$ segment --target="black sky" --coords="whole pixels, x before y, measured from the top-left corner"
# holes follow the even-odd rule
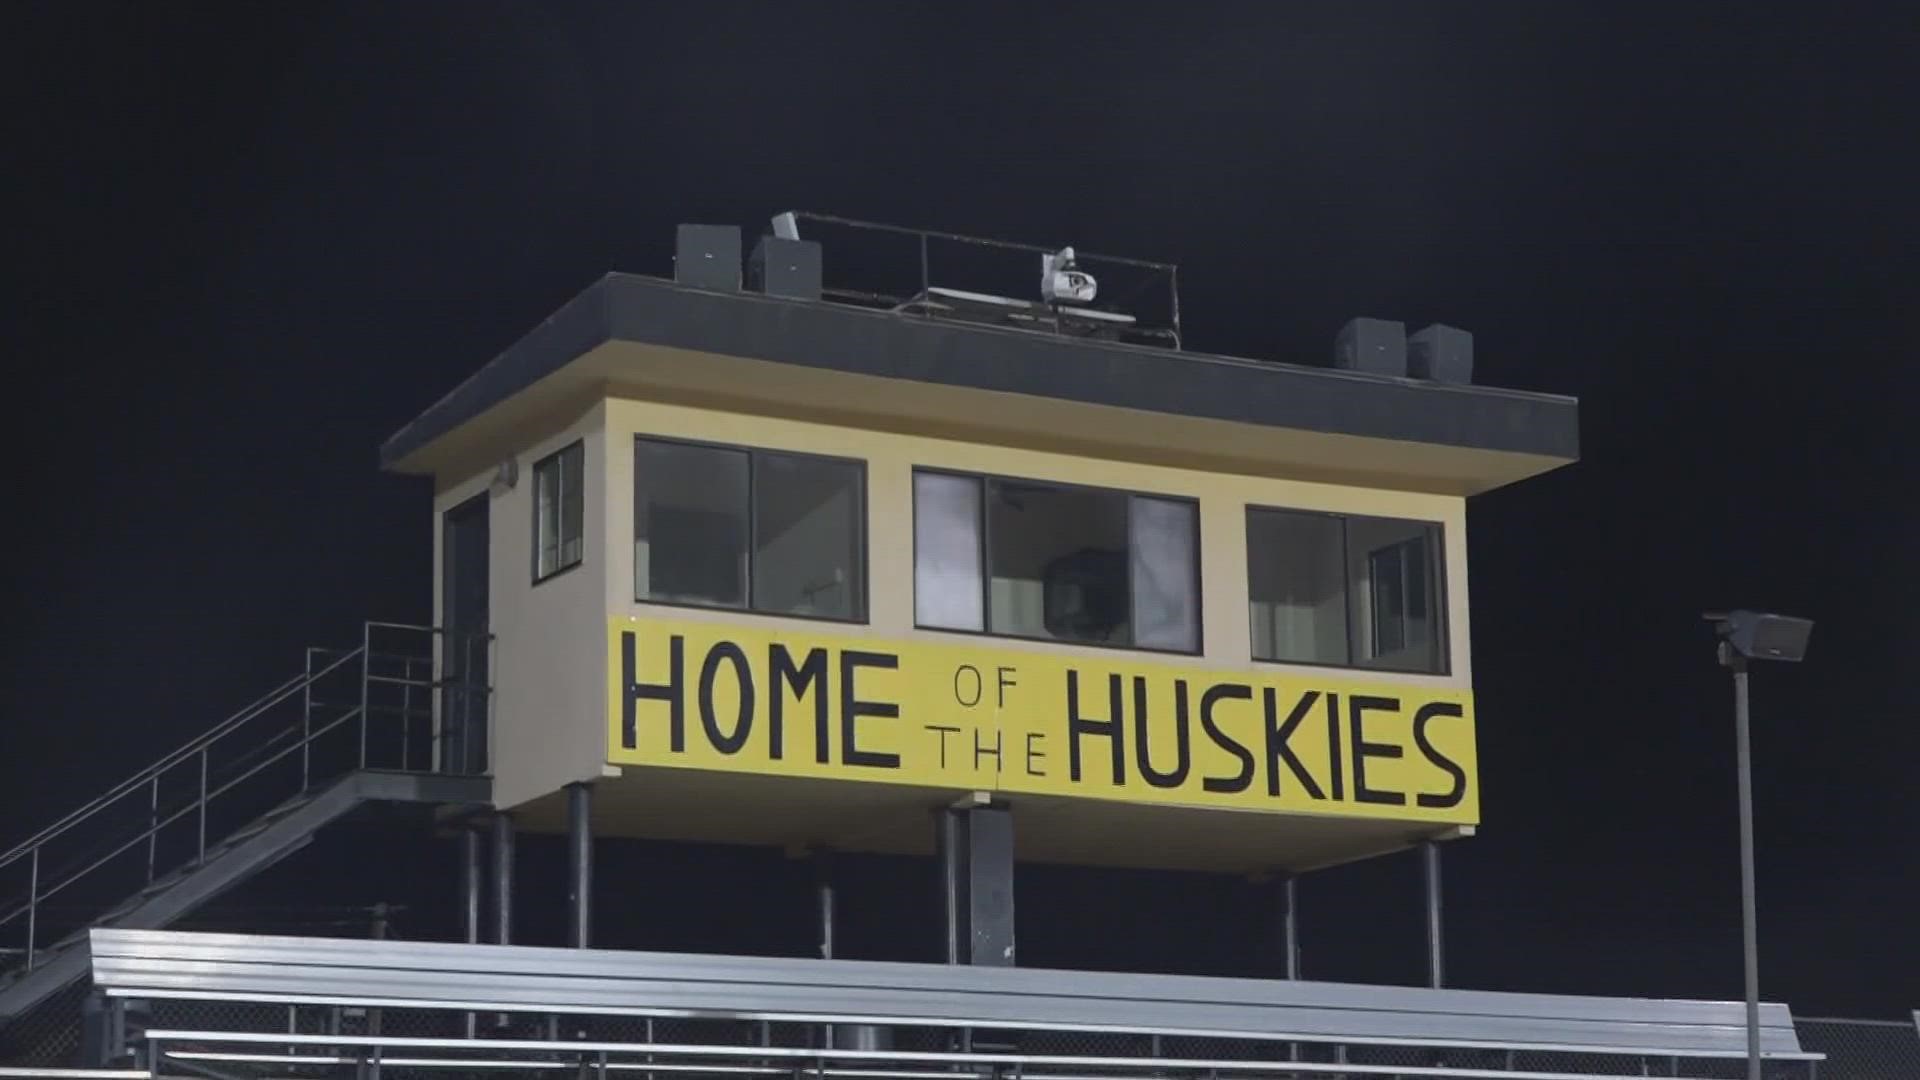
[[[1911,667],[1920,635],[1902,609],[1920,600],[1911,309],[1920,293],[1920,18],[1909,5],[1315,4],[543,4],[480,0],[445,4],[18,4],[0,14],[8,108],[8,471],[5,653],[0,665],[0,841],[25,834],[297,670],[302,645],[353,640],[363,617],[425,622],[431,610],[428,490],[373,470],[376,443],[605,270],[666,274],[675,222],[755,223],[789,207],[1178,261],[1189,346],[1207,351],[1322,364],[1337,326],[1355,313],[1462,325],[1476,333],[1480,381],[1581,397],[1585,461],[1471,505],[1473,640],[1485,796],[1482,836],[1448,850],[1451,975],[1462,985],[1668,995],[1738,995],[1737,879],[1728,691],[1697,613],[1727,604],[1779,607],[1820,619],[1810,662],[1756,673],[1764,989],[1805,1011],[1889,1015],[1920,1005],[1920,806]],[[1023,885],[1022,954],[1031,961],[1240,971],[1259,900],[1239,884],[1047,871]],[[1415,868],[1396,859],[1303,886],[1312,975],[1419,979]],[[705,894],[626,936],[655,946],[791,948],[779,932],[727,937],[754,907]],[[749,859],[633,847],[633,867],[724,891],[754,879]],[[847,903],[878,926],[911,900],[900,865],[875,864]]]

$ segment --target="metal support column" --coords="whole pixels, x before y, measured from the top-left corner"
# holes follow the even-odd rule
[[[481,940],[482,839],[479,829],[471,825],[464,825],[459,829],[461,885],[462,891],[465,943],[476,944]],[[465,1037],[474,1038],[477,1032],[476,1014],[470,1012],[465,1015]]]
[[[1756,868],[1751,769],[1749,677],[1744,658],[1736,657],[1723,647],[1723,655],[1733,674],[1735,694],[1739,815],[1742,886],[1742,917],[1744,960],[1744,988],[1747,1036],[1748,1080],[1762,1080],[1760,1037],[1757,940]]]
[[[462,891],[464,942],[475,945],[480,941],[481,919],[481,859],[481,838],[478,828],[464,826],[459,830],[461,887]]]
[[[835,956],[835,921],[836,893],[831,853],[817,850],[813,855],[816,878],[817,913],[819,920],[819,951],[822,958],[832,960]],[[867,1024],[832,1024],[824,1029],[825,1043],[829,1048],[873,1051],[891,1049],[891,1030],[883,1026]]]
[[[834,955],[834,920],[835,896],[830,854],[823,851],[814,853],[817,906],[819,921],[819,954],[824,959],[832,959]]]
[[[946,957],[948,963],[1011,966],[1015,963],[1014,858],[1012,813],[1006,806],[970,805],[941,810],[937,829],[946,931]]]
[[[591,786],[583,781],[567,785],[570,924],[570,944],[576,948],[588,948],[590,943],[591,917],[592,866]]]
[[[1301,960],[1299,940],[1297,898],[1297,877],[1289,875],[1280,882],[1280,892],[1282,907],[1282,943],[1285,977],[1289,980],[1301,979]]]
[[[494,909],[493,941],[498,945],[512,944],[513,879],[515,834],[512,818],[504,813],[496,813],[492,820],[492,866]]]
[[[1429,985],[1435,988],[1444,986],[1443,902],[1440,849],[1437,841],[1429,840],[1422,843],[1421,848],[1425,902],[1425,921],[1428,957]]]

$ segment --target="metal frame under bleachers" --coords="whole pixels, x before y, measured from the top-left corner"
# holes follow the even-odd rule
[[[1719,1077],[1744,1075],[1744,1012],[1739,1003],[1578,997],[1342,984],[937,965],[103,930],[92,935],[94,984],[113,999],[149,1001],[149,1026],[128,1035],[157,1075],[169,1067],[229,1067],[415,1070],[551,1071],[556,1064],[599,1071],[724,1076],[814,1076],[826,1080],[1143,1080],[1232,1080],[1236,1076],[1464,1077],[1543,1080],[1640,1075]],[[1802,1051],[1786,1006],[1763,1006],[1763,1049],[1771,1075],[1811,1075],[1819,1055]],[[224,1003],[216,1024],[191,1008]]]

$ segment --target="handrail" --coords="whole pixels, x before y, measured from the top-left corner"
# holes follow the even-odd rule
[[[18,860],[29,849],[42,844],[100,807],[109,804],[141,787],[155,776],[189,757],[204,745],[211,742],[279,701],[279,695],[308,680],[305,675],[297,675],[158,761],[23,841],[0,857],[0,868]]]
[[[31,869],[24,903],[0,913],[0,928],[26,918],[25,965],[32,971],[41,937],[58,938],[39,922],[47,900],[145,843],[147,849],[146,881],[159,880],[158,847],[161,831],[197,815],[199,819],[197,852],[186,860],[189,867],[205,861],[209,850],[209,804],[274,765],[301,751],[299,793],[313,788],[312,746],[320,739],[344,727],[359,725],[357,768],[367,768],[370,760],[369,728],[376,716],[400,724],[399,769],[412,768],[411,725],[433,715],[435,691],[460,684],[460,680],[442,677],[449,663],[439,643],[449,635],[445,628],[371,621],[363,623],[360,644],[344,650],[308,648],[305,672],[291,678],[191,740],[0,855],[0,870],[28,859]],[[144,826],[130,835],[116,826],[114,840],[88,841],[56,853],[65,866],[48,867],[47,846],[116,804],[144,790],[150,794]],[[299,720],[261,740],[249,741],[214,770],[215,747],[268,711],[299,698]],[[163,812],[160,794],[170,772],[198,760],[198,791]],[[356,703],[329,705],[315,698],[315,687],[346,672],[358,686]],[[431,646],[400,651],[374,647],[377,632],[403,632],[425,636]],[[406,696],[396,705],[373,701],[369,694],[376,687],[400,687]],[[435,737],[428,737],[428,770],[433,767]],[[475,684],[469,687],[484,699],[492,687]],[[489,647],[491,634],[471,635]],[[425,665],[424,677],[415,677],[416,665]],[[387,665],[400,664],[398,676]],[[168,873],[178,865],[169,859]]]
[[[149,827],[106,854],[100,856],[80,870],[59,875],[56,883],[39,890],[33,903],[20,905],[0,916],[0,926],[5,926],[42,902],[55,895],[169,826],[187,818],[203,805],[197,798],[162,818],[156,818]],[[358,718],[357,709],[313,730],[308,738],[284,746],[275,754],[207,792],[205,799],[210,801],[299,749],[312,739],[316,739]]]
[[[293,692],[338,669],[353,659],[360,652],[357,648],[322,670],[294,677],[221,722],[214,727],[82,807],[0,857],[0,869],[20,859],[29,849],[41,846],[99,810],[140,789],[168,770],[186,761],[271,708],[289,699]]]
[[[295,676],[133,776],[20,843],[0,857],[0,869],[24,856],[28,849],[39,846],[98,809],[134,792],[167,770],[181,763],[270,708],[287,700],[293,693],[332,673],[364,654],[385,659],[404,659],[403,653],[369,653],[364,644],[347,650],[315,649],[319,654],[338,653],[337,658],[319,670]],[[446,635],[444,628],[384,622],[367,622],[366,628],[428,633],[437,637]]]

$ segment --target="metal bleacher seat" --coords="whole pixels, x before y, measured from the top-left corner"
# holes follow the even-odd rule
[[[146,1064],[362,1065],[375,1058],[392,1067],[500,1070],[563,1059],[603,1071],[739,1075],[912,1078],[1017,1077],[1021,1080],[1232,1080],[1235,1076],[1466,1077],[1554,1080],[1631,1075],[1723,1077],[1745,1056],[1744,1009],[1739,1003],[1564,996],[1323,983],[936,965],[98,929],[91,940],[94,984],[112,999],[147,1001],[150,1027],[126,1036]],[[1762,1045],[1771,1076],[1809,1075],[1818,1056],[1802,1050],[1786,1005],[1763,1005]],[[192,1023],[206,1003],[264,1005],[273,1022],[252,1028]],[[385,1025],[341,1026],[340,1011],[386,1013]],[[821,1036],[834,1029],[884,1033],[850,1043]],[[299,1021],[302,1010],[333,1011],[331,1021]]]

